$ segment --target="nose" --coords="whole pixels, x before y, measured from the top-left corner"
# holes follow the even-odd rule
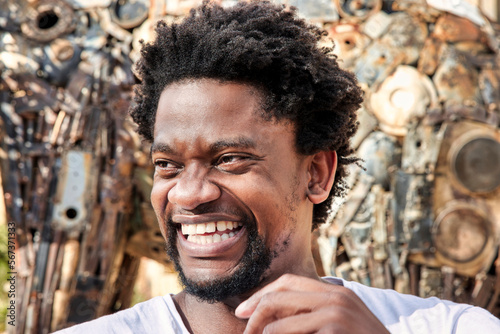
[[[176,205],[185,210],[192,210],[201,205],[215,200],[219,198],[221,194],[220,188],[214,183],[207,179],[207,172],[193,166],[193,168],[186,169],[179,175],[176,184],[169,190],[168,197],[169,202]]]

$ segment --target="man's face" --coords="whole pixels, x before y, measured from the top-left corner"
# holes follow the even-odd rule
[[[293,125],[264,119],[261,115],[260,93],[251,86],[233,83],[220,83],[214,80],[204,79],[172,84],[166,87],[160,98],[155,122],[152,158],[155,168],[154,182],[151,198],[163,235],[168,242],[168,252],[180,273],[187,291],[207,300],[218,301],[250,290],[287,272],[298,273],[305,267],[306,255],[310,253],[310,232],[312,216],[312,204],[306,197],[309,158],[296,153]]]

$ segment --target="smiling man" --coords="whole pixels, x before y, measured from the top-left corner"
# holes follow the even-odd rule
[[[136,69],[142,81],[136,91],[136,104],[131,113],[141,135],[152,143],[151,156],[155,171],[151,200],[167,245],[167,252],[178,270],[185,290],[177,295],[157,297],[116,314],[70,328],[69,332],[92,333],[373,333],[466,333],[472,330],[493,333],[500,328],[499,321],[485,310],[435,299],[424,299],[371,288],[334,278],[321,278],[317,276],[311,250],[311,231],[322,223],[333,198],[342,195],[347,164],[356,163],[349,140],[356,130],[356,111],[363,99],[353,74],[340,69],[330,50],[317,47],[323,32],[297,18],[295,11],[265,2],[246,2],[227,9],[207,2],[179,24],[158,23],[156,40],[144,46]]]

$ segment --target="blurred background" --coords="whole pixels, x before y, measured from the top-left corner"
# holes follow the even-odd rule
[[[111,313],[152,297],[181,291],[176,275],[164,252],[165,247],[150,202],[153,170],[149,160],[149,148],[136,133],[127,112],[132,100],[132,86],[137,82],[131,66],[138,58],[140,39],[152,40],[155,22],[161,19],[174,23],[202,2],[193,0],[0,0],[0,187],[0,282],[7,281],[7,223],[16,223],[16,327],[6,324],[8,281],[0,295],[0,333],[46,333]],[[353,167],[348,180],[351,191],[332,206],[327,223],[314,232],[313,249],[319,274],[338,276],[372,286],[392,289],[424,297],[433,296],[484,307],[500,318],[500,57],[500,6],[497,0],[288,0],[280,3],[298,7],[300,15],[330,33],[324,45],[334,44],[341,66],[356,73],[366,99],[359,113],[360,128],[353,141],[365,168]],[[236,1],[221,1],[223,5],[233,5]]]

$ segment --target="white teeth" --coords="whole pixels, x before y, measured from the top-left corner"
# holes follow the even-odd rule
[[[224,221],[218,221],[217,224],[217,229],[218,231],[222,231],[226,230],[226,222]]]
[[[187,232],[184,234],[190,234],[188,235],[196,234],[196,225],[189,224],[188,226],[187,224]]]
[[[229,232],[231,233],[225,233],[221,235],[217,234],[209,235],[189,235],[187,238],[188,241],[191,242],[198,244],[205,244],[216,243],[224,241],[232,237],[234,237],[235,233],[233,232]]]
[[[216,231],[216,226],[215,222],[211,222],[206,224],[206,233],[211,233]]]
[[[206,230],[206,224],[198,224],[194,225],[196,226],[196,234],[204,234]]]
[[[235,232],[228,232],[243,225],[244,224],[238,222],[224,221],[218,221],[214,222],[195,224],[182,224],[181,229],[182,233],[187,236],[187,240],[194,243],[199,244],[204,244],[215,243],[223,241],[235,236]],[[218,231],[227,231],[228,233],[219,234],[215,233],[216,234],[205,235],[205,233],[212,233]]]
[[[217,222],[213,222],[197,224],[182,224],[181,226],[182,234],[187,235],[199,234],[197,235],[208,233],[212,233],[216,231],[220,231],[222,232],[228,230],[232,230],[239,227],[244,224],[238,222],[224,221],[219,221]]]

